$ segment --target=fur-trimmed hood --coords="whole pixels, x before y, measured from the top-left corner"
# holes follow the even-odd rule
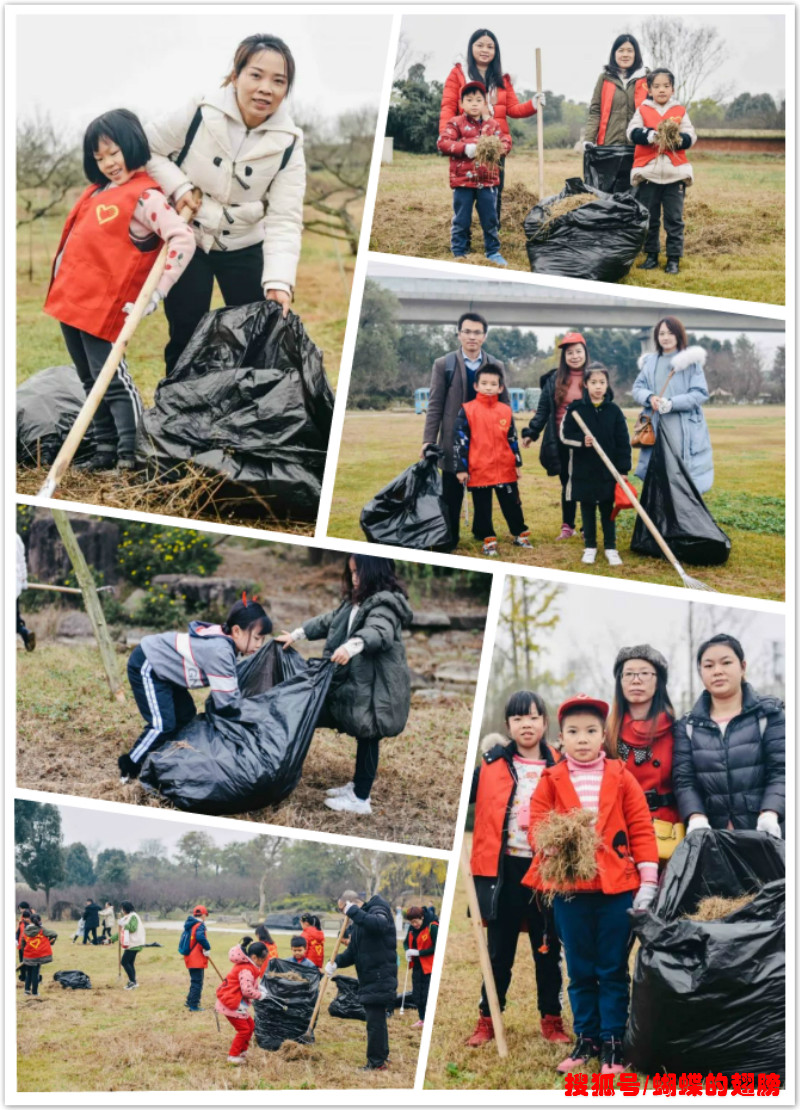
[[[506,747],[511,743],[510,738],[499,733],[490,733],[481,739],[480,748],[480,753],[485,754],[497,746]]]
[[[704,367],[707,356],[706,349],[698,345],[691,345],[676,353],[672,361],[672,368],[677,372],[686,369],[694,363]],[[638,366],[640,370],[644,369],[648,359],[657,356],[657,352],[647,352],[639,357]]]

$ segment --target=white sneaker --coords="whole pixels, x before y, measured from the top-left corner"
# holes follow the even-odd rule
[[[354,783],[351,781],[343,785],[327,789],[325,793],[329,797],[337,797],[348,796],[353,793],[354,787]]]
[[[617,566],[623,565],[619,552],[615,549],[605,549],[605,554],[607,561],[610,565]]]
[[[325,799],[325,805],[329,808],[338,812],[347,812],[356,815],[372,815],[371,803],[370,799],[363,800],[358,798],[353,794]]]
[[[130,777],[126,775],[121,775],[119,781],[121,786],[127,785],[130,781]]]
[[[246,1062],[241,1056],[232,1056],[228,1055],[227,1062],[230,1064],[240,1066]]]
[[[585,548],[581,560],[583,564],[594,564],[597,552],[597,548]]]

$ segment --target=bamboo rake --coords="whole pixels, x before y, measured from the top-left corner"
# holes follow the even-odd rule
[[[501,1058],[507,1057],[508,1049],[501,1010],[486,940],[484,936],[480,909],[473,877],[471,871],[466,843],[462,841],[461,858],[461,871],[466,890],[470,912],[470,918],[478,951],[479,959],[494,1029],[497,1051]]]
[[[537,106],[536,118],[537,122],[538,168],[538,197],[540,204],[545,195],[544,174],[544,149],[543,122],[541,108]],[[537,47],[535,52],[536,60],[536,77],[537,93],[542,94],[542,72],[541,49]]]

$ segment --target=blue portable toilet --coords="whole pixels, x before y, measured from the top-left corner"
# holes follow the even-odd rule
[[[427,413],[430,389],[428,388],[419,388],[415,390],[414,394],[415,414],[422,414]]]
[[[525,390],[521,388],[511,388],[509,391],[511,406],[514,413],[524,411],[525,399]]]

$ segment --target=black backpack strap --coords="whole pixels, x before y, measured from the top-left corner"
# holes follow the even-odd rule
[[[294,136],[291,143],[289,145],[284,151],[278,172],[282,171],[287,165],[294,151],[297,141],[297,136]]]
[[[202,108],[198,106],[187,131],[182,149],[174,160],[176,165],[180,167],[184,161],[187,155],[202,120]]]
[[[448,391],[452,383],[457,366],[457,355],[455,352],[451,352],[446,356],[444,377],[445,383],[445,391]]]

